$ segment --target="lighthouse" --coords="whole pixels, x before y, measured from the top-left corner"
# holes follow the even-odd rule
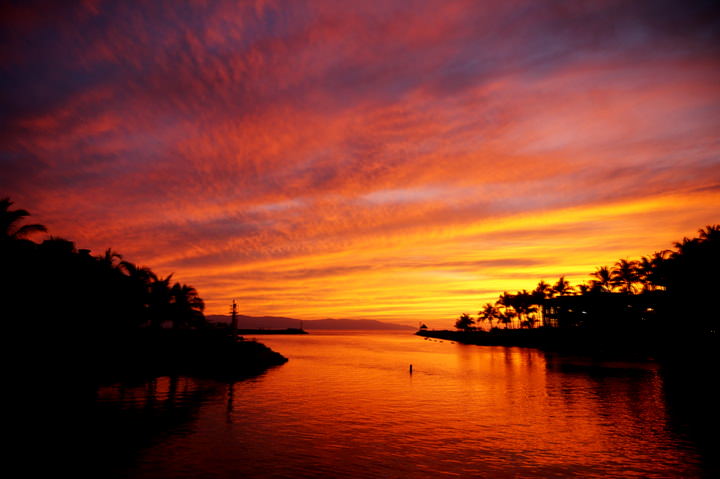
[[[231,314],[231,332],[234,336],[237,332],[238,321],[237,314],[237,305],[235,300],[233,299],[232,303]]]

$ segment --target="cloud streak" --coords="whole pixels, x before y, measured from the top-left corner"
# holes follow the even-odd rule
[[[38,3],[3,6],[0,51],[0,189],[62,236],[99,251],[109,246],[198,287],[213,313],[224,312],[231,298],[243,296],[245,312],[307,317],[447,318],[493,298],[489,291],[524,288],[562,274],[578,279],[597,265],[667,247],[671,241],[717,219],[719,207],[720,55],[718,8],[711,2],[615,2],[569,3],[517,1],[485,6],[469,1],[368,2],[350,9],[331,1],[175,2],[134,3],[93,1],[60,8]]]

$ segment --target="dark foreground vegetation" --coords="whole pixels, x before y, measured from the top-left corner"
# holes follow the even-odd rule
[[[104,380],[126,375],[192,374],[225,376],[251,374],[287,360],[258,342],[238,340],[229,329],[210,325],[203,316],[204,304],[194,287],[172,281],[172,275],[162,278],[146,267],[136,265],[110,249],[94,257],[88,249],[77,249],[74,242],[53,236],[39,243],[29,240],[32,235],[46,232],[44,225],[20,224],[30,213],[21,209],[12,209],[12,202],[8,198],[0,200],[0,288],[2,315],[12,332],[3,339],[21,351],[17,366],[31,369],[40,373],[49,372],[83,380]]]
[[[503,292],[495,303],[486,303],[475,318],[463,313],[454,324],[458,331],[428,331],[424,328],[419,331],[419,335],[475,344],[529,346],[557,350],[612,352],[678,356],[691,352],[717,356],[720,325],[716,295],[720,287],[720,225],[711,225],[699,231],[698,237],[685,239],[674,244],[675,249],[662,251],[635,261],[620,259],[613,267],[598,267],[589,282],[574,287],[562,277],[553,286],[541,281],[533,291]]]

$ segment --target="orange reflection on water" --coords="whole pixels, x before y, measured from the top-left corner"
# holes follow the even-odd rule
[[[539,477],[553,475],[647,477],[658,471],[693,474],[698,460],[669,430],[661,379],[654,364],[593,362],[583,359],[553,356],[534,349],[466,346],[395,334],[364,334],[344,335],[335,333],[304,338],[275,338],[265,341],[290,356],[290,362],[249,387],[237,383],[235,391],[242,391],[252,412],[273,424],[291,425],[287,440],[275,438],[278,448],[297,449],[299,442],[309,450],[334,450],[334,459],[323,456],[324,466],[359,475],[369,461],[390,464],[411,476],[423,473],[487,474],[495,478],[517,474]],[[260,437],[273,434],[266,424],[256,430]]]
[[[707,461],[699,445],[679,432],[668,414],[666,392],[659,369],[652,363],[606,362],[547,354],[534,349],[468,346],[419,338],[407,333],[312,333],[308,336],[266,336],[261,340],[290,358],[289,362],[256,378],[220,386],[210,393],[207,384],[184,380],[188,391],[177,395],[180,401],[167,401],[172,392],[182,389],[162,380],[144,392],[175,413],[182,410],[186,424],[145,451],[137,467],[143,477],[182,474],[199,477],[205,475],[257,477],[439,477],[698,477]]]

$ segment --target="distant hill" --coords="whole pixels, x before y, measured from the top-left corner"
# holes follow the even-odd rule
[[[401,325],[374,320],[360,319],[333,319],[311,320],[301,320],[292,318],[267,316],[259,317],[243,315],[238,315],[238,327],[242,329],[257,329],[261,328],[272,329],[299,328],[302,322],[303,329],[313,330],[412,330],[416,329],[411,326]],[[206,318],[209,322],[220,323],[230,323],[230,315],[207,315]]]

